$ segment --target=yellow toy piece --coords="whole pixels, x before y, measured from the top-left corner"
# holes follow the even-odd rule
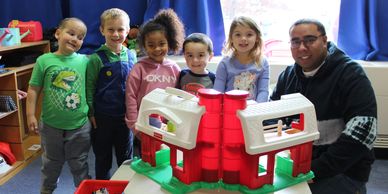
[[[167,130],[168,132],[172,132],[172,133],[176,131],[176,126],[170,121],[168,121],[167,124]]]

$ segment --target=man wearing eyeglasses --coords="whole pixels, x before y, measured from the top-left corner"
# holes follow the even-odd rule
[[[277,84],[271,96],[271,100],[279,100],[282,94],[300,93],[307,97],[315,106],[320,134],[320,139],[314,142],[311,168],[316,177],[308,183],[313,194],[331,193],[366,193],[366,185],[374,159],[373,144],[376,138],[377,124],[377,109],[376,100],[372,86],[362,67],[332,43],[328,41],[324,27],[319,21],[311,19],[302,19],[295,22],[289,29],[291,53],[296,63],[287,67],[279,76]]]

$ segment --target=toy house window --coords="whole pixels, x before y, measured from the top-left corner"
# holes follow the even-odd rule
[[[258,172],[258,176],[263,176],[267,175],[268,163],[268,155],[261,155],[263,156],[259,156],[259,162],[258,167],[259,165]]]
[[[176,155],[177,161],[176,168],[181,171],[183,171],[184,168],[183,167],[184,164],[183,159],[184,155],[183,157],[183,152],[181,150],[177,149],[176,150]]]
[[[172,121],[169,120],[161,115],[156,114],[152,114],[150,115],[149,116],[149,125],[157,128],[160,130],[165,131],[172,135],[175,135],[176,130],[176,126],[174,125]]]
[[[295,134],[303,131],[304,129],[304,116],[303,112],[298,114],[290,115],[279,118],[276,118],[264,120],[262,122],[264,137],[266,142],[270,142],[275,141],[284,136]]]

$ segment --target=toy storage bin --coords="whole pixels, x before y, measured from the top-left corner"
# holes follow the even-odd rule
[[[91,194],[103,188],[105,188],[109,194],[122,194],[124,191],[129,181],[117,180],[93,180],[89,179],[91,180],[83,180],[76,191],[75,190],[75,194]]]

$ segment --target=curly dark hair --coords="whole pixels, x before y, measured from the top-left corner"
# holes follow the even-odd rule
[[[151,32],[158,31],[163,31],[166,36],[168,43],[169,50],[174,52],[176,55],[181,50],[185,35],[184,25],[176,13],[171,9],[162,9],[156,14],[154,18],[149,20],[141,26],[138,38],[139,46],[144,50],[145,44],[145,36]]]

